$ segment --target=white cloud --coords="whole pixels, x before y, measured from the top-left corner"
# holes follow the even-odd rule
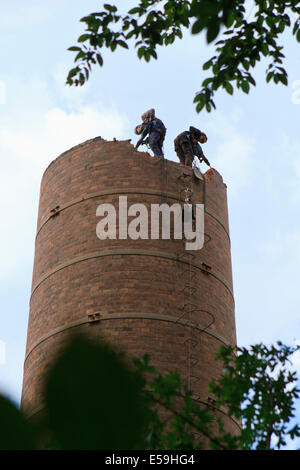
[[[236,108],[231,115],[224,115],[218,112],[215,112],[213,121],[209,123],[208,128],[211,138],[219,142],[214,151],[214,165],[222,175],[224,181],[228,185],[228,189],[231,195],[236,195],[243,187],[247,185],[252,174],[253,170],[253,164],[252,162],[256,143],[254,137],[249,134],[242,131],[242,126],[239,124],[244,112],[240,108]]]
[[[119,138],[124,137],[126,125],[126,117],[113,110],[106,110],[102,112],[90,107],[86,107],[75,113],[73,112],[68,114],[64,111],[58,108],[54,108],[47,113],[45,117],[45,134],[49,137],[57,140],[58,151],[62,151],[70,146],[78,144],[83,141],[100,135],[109,140],[114,137]]]
[[[37,2],[27,2],[25,5],[23,1],[18,0],[17,5],[16,3],[5,5],[5,10],[3,13],[1,20],[1,29],[6,28],[10,29],[12,24],[17,28],[28,27],[28,25],[34,25],[42,23],[47,21],[47,19],[49,20],[50,9],[44,6],[46,5],[41,5]],[[16,12],[16,6],[17,8],[17,15]]]
[[[2,229],[0,233],[1,259],[1,266],[0,279],[6,279],[17,269],[21,269],[24,263],[32,263],[34,234],[35,230],[40,180],[43,172],[47,165],[61,153],[84,141],[100,135],[105,139],[120,138],[125,138],[128,125],[127,118],[114,109],[104,109],[88,106],[69,113],[57,107],[51,109],[41,114],[39,122],[24,124],[21,130],[11,126],[2,128],[0,132],[0,153],[2,157],[2,169],[0,177],[0,207],[2,223]]]

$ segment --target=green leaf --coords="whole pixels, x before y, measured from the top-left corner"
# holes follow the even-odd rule
[[[133,15],[137,13],[139,14],[142,13],[142,9],[139,7],[135,7],[131,9],[128,13],[131,15]]]
[[[274,17],[269,14],[266,18],[266,22],[269,27],[272,28],[274,26],[275,22],[275,21]]]
[[[75,62],[82,58],[85,58],[86,54],[82,51],[79,51],[74,60]]]
[[[217,22],[211,25],[210,25],[207,31],[206,37],[207,39],[207,43],[209,44],[215,40],[219,33],[220,29],[220,24],[221,23]]]
[[[196,107],[196,112],[199,113],[200,113],[203,108],[205,104],[206,103],[203,103],[199,102]]]
[[[194,103],[199,102],[201,103],[204,102],[204,97],[202,93],[197,93],[196,96],[195,96],[193,101]]]
[[[96,54],[96,58],[99,65],[102,66],[103,66],[103,59],[101,55],[100,54]]]
[[[201,20],[196,20],[192,27],[191,33],[193,34],[197,34],[201,32],[202,31],[204,27]]]
[[[115,12],[117,11],[117,7],[109,4],[104,4],[103,7],[107,10],[111,12]]]
[[[248,61],[247,60],[243,60],[242,63],[242,64],[245,69],[246,70],[248,71],[250,67],[250,65]]]
[[[117,43],[122,47],[128,49],[128,46],[126,42],[122,40],[118,40]]]
[[[83,72],[79,73],[79,84],[82,86],[85,82],[85,77],[83,73],[81,73]]]
[[[68,50],[71,51],[81,51],[82,49],[80,47],[76,46],[71,46],[73,47],[69,47]]]
[[[204,69],[202,70],[206,70],[210,68],[212,64],[212,59],[211,59],[206,62],[204,64],[202,68]]]
[[[248,94],[249,92],[250,87],[248,82],[247,81],[243,81],[241,85],[243,91]]]
[[[262,52],[264,56],[267,56],[269,52],[269,48],[267,43],[265,42],[264,42],[261,47]]]
[[[279,80],[280,81],[285,85],[287,86],[288,84],[288,80],[286,76],[287,75],[282,74],[278,74],[277,76]]]
[[[202,87],[205,88],[213,81],[213,77],[212,79],[211,77],[206,79],[202,82]]]
[[[266,79],[267,83],[270,81],[274,74],[273,70],[272,72],[271,70],[267,75]]]
[[[230,82],[225,82],[225,88],[227,92],[231,95],[233,94],[233,88]]]
[[[250,83],[254,86],[256,86],[256,83],[254,79],[254,78],[250,75],[249,74],[247,78]]]
[[[69,71],[68,77],[69,79],[75,76],[80,70],[80,69],[81,68],[77,67],[72,69]]]
[[[78,39],[78,42],[83,42],[91,38],[93,36],[90,34],[85,34],[81,35]]]
[[[144,56],[145,48],[146,47],[140,47],[137,52],[137,54],[140,59]]]

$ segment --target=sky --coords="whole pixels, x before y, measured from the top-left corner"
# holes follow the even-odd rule
[[[32,274],[40,180],[47,165],[61,153],[75,145],[99,135],[107,139],[136,139],[134,129],[144,111],[153,107],[168,129],[164,148],[166,159],[178,161],[172,146],[175,136],[192,125],[207,133],[208,141],[203,148],[212,166],[220,172],[227,184],[238,346],[246,346],[260,342],[269,344],[279,340],[289,344],[300,342],[299,289],[300,242],[300,140],[299,127],[300,105],[300,46],[290,34],[284,35],[285,66],[289,75],[288,87],[265,83],[266,58],[253,72],[257,85],[248,95],[235,91],[233,97],[221,91],[216,94],[217,111],[196,113],[193,99],[207,73],[202,71],[202,64],[214,54],[213,46],[207,47],[204,36],[192,37],[188,31],[174,46],[158,50],[159,59],[148,64],[138,60],[135,51],[104,52],[104,67],[95,69],[85,87],[69,87],[65,85],[66,74],[73,65],[74,53],[67,51],[84,31],[84,25],[78,20],[92,11],[101,11],[102,2],[94,0],[26,0],[1,4],[0,15],[0,205],[1,220],[0,243],[0,392],[19,404],[21,392]],[[116,0],[115,4],[126,10],[135,4],[134,0]],[[300,354],[294,357],[294,365],[300,372]]]

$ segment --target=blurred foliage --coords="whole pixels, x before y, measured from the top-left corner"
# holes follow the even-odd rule
[[[28,450],[36,448],[37,437],[33,426],[28,423],[18,409],[9,400],[2,396],[0,396],[0,421],[1,425],[0,430],[0,450]]]
[[[184,29],[189,29],[193,36],[205,31],[207,43],[212,43],[219,37],[215,45],[215,55],[203,64],[203,70],[210,70],[211,75],[202,81],[201,88],[194,99],[198,113],[204,108],[209,112],[216,107],[213,99],[215,92],[220,88],[224,88],[231,96],[234,91],[234,86],[246,93],[256,84],[251,71],[264,56],[270,61],[266,69],[266,81],[288,85],[287,73],[283,66],[283,47],[279,42],[280,37],[289,27],[298,42],[300,42],[300,6],[298,0],[253,0],[250,11],[246,11],[246,0],[137,0],[137,5],[122,16],[115,5],[104,4],[102,11],[87,15],[80,20],[86,25],[85,32],[78,39],[78,45],[68,49],[76,53],[75,60],[76,66],[70,70],[66,80],[69,85],[82,85],[88,80],[93,64],[103,65],[102,48],[108,48],[113,52],[119,47],[128,49],[131,39],[136,47],[138,58],[149,62],[152,58],[157,59],[157,46],[168,46],[174,43],[175,39],[182,39]]]
[[[217,404],[226,406],[228,415],[240,420],[243,424],[241,434],[238,439],[238,448],[257,450],[279,449],[287,444],[287,438],[293,439],[300,436],[300,428],[298,424],[292,424],[292,418],[295,418],[295,402],[299,397],[300,390],[297,386],[297,374],[292,369],[292,357],[299,350],[299,346],[290,347],[279,342],[274,345],[268,346],[261,343],[245,348],[222,347],[216,358],[223,360],[224,368],[224,373],[217,383],[211,384],[210,389],[217,399]]]
[[[142,396],[144,381],[141,375],[127,367],[122,356],[113,351],[108,345],[95,344],[79,338],[69,346],[50,372],[46,383],[47,426],[64,449],[129,449],[140,448],[144,441],[143,431],[149,420],[148,410],[144,408],[144,402]]]
[[[211,384],[211,391],[217,400],[216,409],[226,407],[228,415],[243,424],[240,434],[232,435],[225,430],[219,414],[195,401],[190,391],[184,387],[178,374],[172,372],[162,375],[151,364],[148,356],[132,361],[106,344],[96,344],[85,338],[77,337],[69,343],[45,377],[45,410],[37,424],[29,423],[8,399],[0,397],[0,414],[1,420],[0,449],[85,449],[122,450],[143,449],[150,450],[199,449],[208,447],[219,450],[254,449],[265,450],[285,446],[287,436],[292,439],[300,435],[300,426],[289,424],[295,412],[294,402],[299,396],[299,390],[296,386],[297,377],[288,364],[299,347],[289,347],[279,343],[274,346],[254,345],[250,349],[226,347],[221,348],[217,358],[224,363],[224,372],[218,381]]]

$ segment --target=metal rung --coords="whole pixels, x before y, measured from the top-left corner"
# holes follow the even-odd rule
[[[192,367],[194,367],[198,364],[199,360],[198,358],[194,356],[190,356],[190,363]],[[198,344],[197,342],[196,346]]]
[[[199,383],[200,379],[200,377],[195,375],[192,375],[191,373],[191,380],[192,378],[194,383]]]
[[[193,174],[187,173],[182,173],[181,175],[176,178],[181,181],[185,181],[188,178],[191,182],[193,178]]]
[[[181,273],[183,277],[186,273],[187,274],[192,277],[191,278],[191,279],[195,279],[193,278],[197,276],[197,272],[195,271],[190,270],[192,269],[186,269],[182,268],[185,270],[181,270]]]
[[[189,338],[185,340],[184,343],[186,344],[190,344],[192,348],[196,347],[199,342],[196,340],[192,338]],[[197,361],[198,363],[198,360]]]
[[[182,259],[186,256],[190,256],[191,260],[194,260],[196,256],[195,254],[185,251],[184,252],[178,253],[177,254],[178,259]]]
[[[186,193],[186,197],[185,195],[184,200],[185,204],[187,202],[191,203],[191,198],[193,194],[193,190],[190,188],[187,187],[185,188],[180,191],[180,198],[182,198],[182,193]]]
[[[205,233],[204,236],[205,237],[209,238],[204,242],[204,245],[210,242],[212,238],[209,234]]]
[[[197,288],[196,287],[192,287],[189,285],[185,285],[185,286],[181,291],[180,289],[179,293],[184,293],[186,296],[187,294],[193,296],[194,294],[197,290]]]

